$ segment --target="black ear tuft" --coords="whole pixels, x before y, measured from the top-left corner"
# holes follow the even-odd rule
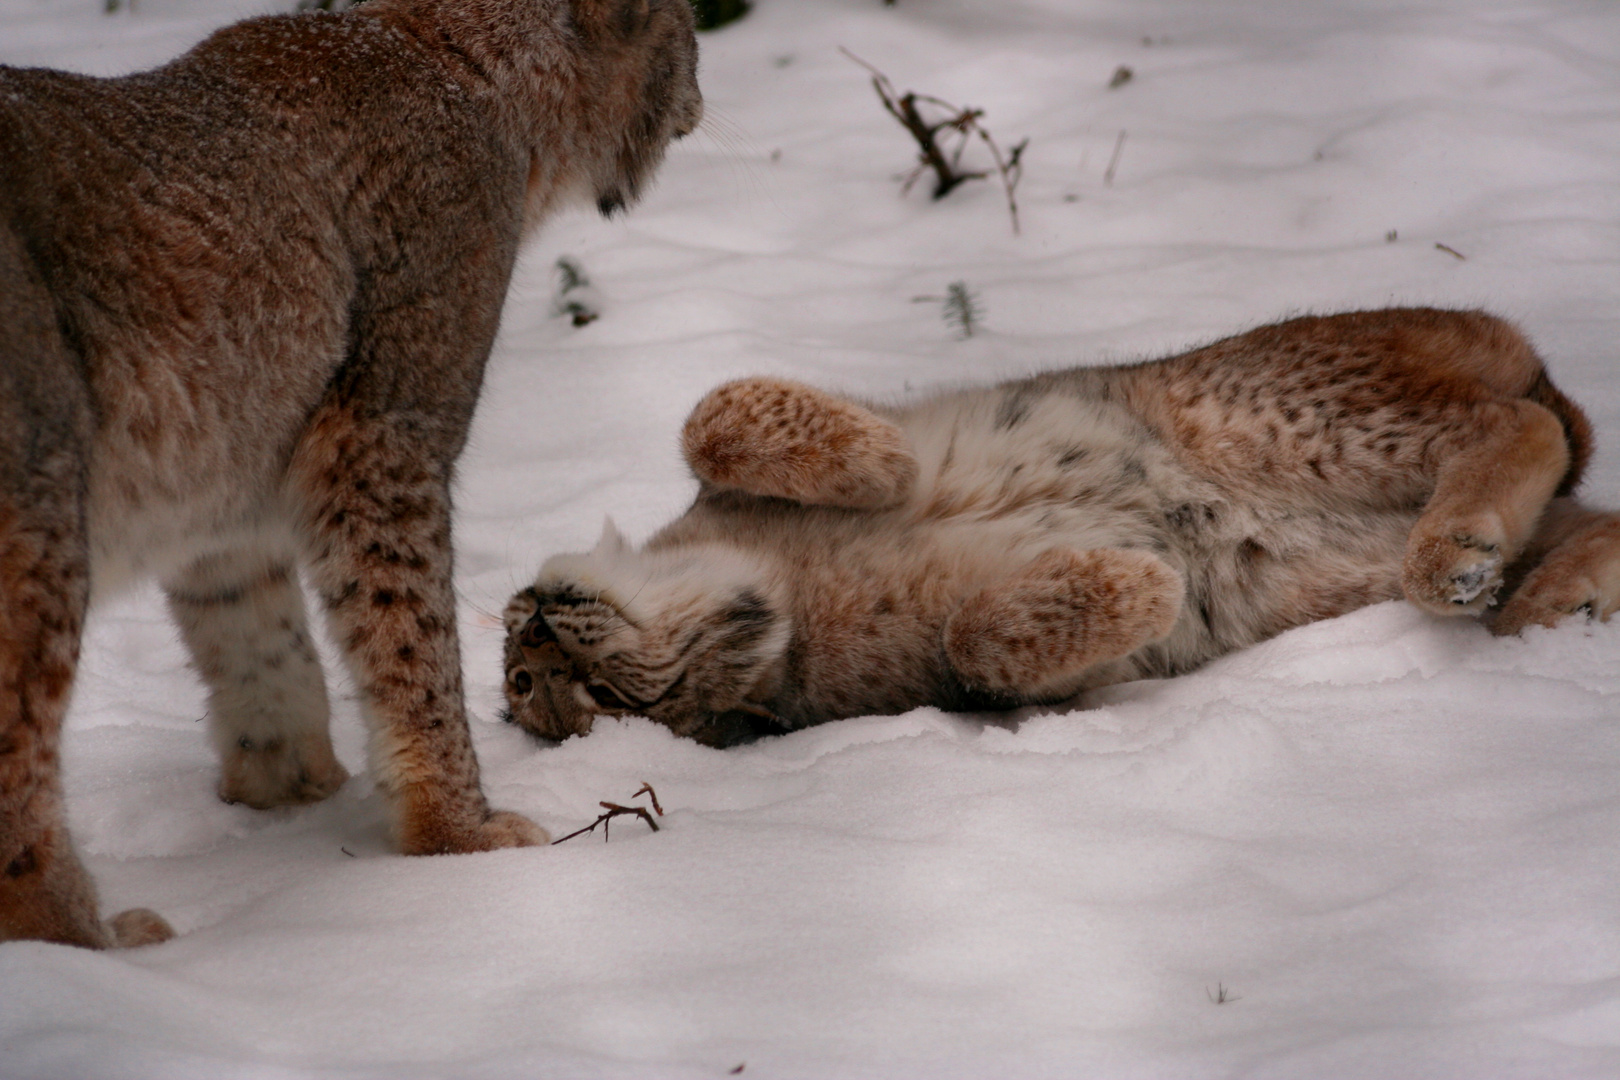
[[[624,38],[635,37],[645,31],[651,19],[649,0],[574,0],[573,9],[576,22],[589,33]]]

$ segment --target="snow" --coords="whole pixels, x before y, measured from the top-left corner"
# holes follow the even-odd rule
[[[1341,0],[1333,5],[1175,0],[761,0],[745,21],[703,38],[704,131],[674,148],[653,194],[622,221],[566,216],[539,235],[520,266],[458,491],[459,586],[474,731],[491,799],[564,834],[650,781],[667,812],[655,834],[636,820],[547,849],[412,860],[391,854],[351,686],[335,684],[337,748],[356,778],[325,805],[265,814],[217,801],[201,695],[154,591],[139,592],[94,614],[63,750],[71,823],[109,910],[150,904],[181,932],[166,945],[104,955],[32,942],[0,946],[0,1075],[24,1077],[726,1077],[1084,1077],[1614,1076],[1620,1073],[1620,623],[1538,629],[1508,641],[1392,603],[1301,629],[1178,680],[1113,687],[1082,709],[853,719],[728,751],[709,750],[632,719],[550,748],[497,721],[501,606],[550,553],[589,547],[607,513],[634,539],[679,513],[694,491],[675,450],[680,420],[703,393],[724,378],[763,372],[887,398],[1062,365],[1161,354],[1292,313],[1406,302],[1485,306],[1521,322],[1600,432],[1586,497],[1619,505],[1620,10],[1607,0]],[[0,0],[0,60],[115,74],[160,62],[255,5],[244,0],[135,0],[135,11],[103,16],[99,0]],[[967,183],[941,202],[898,191],[911,146],[841,45],[888,73],[895,85],[978,106],[1003,148],[1030,136],[1016,237],[996,182]],[[583,329],[552,313],[557,257],[583,266],[603,316]],[[962,280],[984,307],[982,331],[958,341],[931,300]],[[1127,132],[1111,185],[1102,181],[1121,131]]]

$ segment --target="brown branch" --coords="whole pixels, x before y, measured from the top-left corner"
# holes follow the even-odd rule
[[[979,134],[990,149],[1002,179],[1007,199],[1014,235],[1021,235],[1015,193],[1015,189],[1022,176],[1022,154],[1029,141],[1027,137],[1013,147],[1005,160],[997,145],[987,131],[980,127]]]
[[[609,823],[614,817],[627,816],[637,817],[646,822],[654,833],[661,828],[647,808],[626,806],[606,801],[600,801],[599,805],[606,811],[588,826],[553,841],[552,845],[558,844],[584,834],[594,832],[598,825],[603,826],[605,842],[609,839],[610,831]],[[664,816],[656,795],[650,784],[644,782],[641,788],[631,798],[635,798],[644,794],[648,795],[658,815]]]
[[[1104,186],[1111,186],[1128,133],[1122,129],[1117,138],[1112,155],[1103,177]]]
[[[631,798],[635,798],[645,794],[649,796],[653,808],[659,816],[663,816],[664,813],[654,790],[649,783],[644,782],[641,788]]]
[[[909,92],[901,96],[884,73],[841,46],[841,52],[871,73],[873,86],[885,108],[912,136],[919,148],[919,164],[905,176],[901,192],[906,194],[925,170],[932,169],[936,177],[931,198],[939,200],[964,181],[987,178],[989,174],[983,171],[963,172],[960,167],[964,151],[973,134],[978,134],[990,149],[1006,192],[1014,234],[1020,234],[1020,228],[1014,191],[1022,174],[1021,155],[1028,143],[1027,137],[1004,157],[988,131],[980,124],[984,110],[968,107],[962,108],[936,97]],[[918,107],[919,102],[947,110],[947,117],[929,124]],[[941,144],[942,134],[945,139],[954,134],[959,139],[949,155]]]

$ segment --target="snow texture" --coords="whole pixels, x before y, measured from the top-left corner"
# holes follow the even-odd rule
[[[1600,433],[1586,497],[1620,505],[1620,9],[1609,0],[1231,0],[898,0],[760,0],[752,15],[702,41],[709,120],[673,154],[645,205],[612,224],[580,212],[544,230],[521,264],[458,490],[459,583],[473,726],[491,800],[565,833],[651,781],[668,813],[656,834],[634,820],[554,848],[411,860],[390,852],[351,687],[335,685],[337,747],[355,778],[326,805],[265,814],[216,800],[200,690],[151,590],[95,613],[63,750],[73,829],[110,909],[150,904],[181,932],[164,946],[105,955],[30,942],[0,947],[0,1074],[9,1077],[726,1077],[1141,1077],[1614,1077],[1620,1062],[1620,620],[1504,639],[1393,602],[1300,630],[1174,681],[1119,686],[1078,708],[998,717],[916,713],[843,721],[731,751],[709,750],[632,719],[550,748],[497,721],[501,634],[494,615],[548,554],[590,546],[606,513],[637,540],[680,511],[695,489],[677,459],[678,424],[703,392],[729,377],[766,372],[884,399],[1057,366],[1166,353],[1289,314],[1401,303],[1483,306],[1521,322]],[[100,0],[0,0],[0,60],[114,74],[158,63],[254,5],[243,0],[146,0],[108,17]],[[966,183],[940,202],[898,190],[913,148],[841,45],[887,72],[896,85],[978,107],[1003,148],[1029,135],[1018,238],[995,180]],[[588,274],[598,319],[579,329],[557,312],[555,260],[566,254]],[[952,332],[938,299],[961,280],[982,308],[971,339]]]

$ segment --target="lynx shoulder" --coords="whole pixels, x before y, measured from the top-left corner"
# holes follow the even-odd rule
[[[992,387],[943,393],[897,409],[856,402],[787,381],[759,377],[722,386],[701,401],[684,427],[684,452],[702,487],[692,508],[636,550],[609,529],[592,553],[552,557],[506,609],[506,694],[514,721],[552,740],[587,732],[597,714],[638,713],[715,745],[843,717],[916,708],[983,709],[1052,702],[1119,680],[1172,675],[1309,621],[1401,596],[1437,616],[1479,616],[1501,635],[1585,610],[1604,619],[1620,605],[1620,516],[1585,508],[1570,497],[1592,448],[1587,419],[1553,384],[1525,338],[1508,323],[1480,312],[1398,309],[1292,319],[1157,362],[1057,371]]]
[[[134,577],[158,578],[209,692],[210,732],[222,759],[221,797],[263,807],[323,799],[346,779],[327,735],[327,695],[306,624],[298,566],[305,570],[362,690],[376,780],[393,803],[396,838],[407,853],[461,852],[536,843],[545,835],[529,821],[485,804],[464,711],[451,567],[449,482],[475,403],[519,241],[557,206],[584,198],[608,214],[636,200],[671,140],[692,130],[702,116],[690,6],[685,0],[371,0],[344,13],[259,18],[225,28],[165,67],[117,79],[0,67],[0,557],[0,939],[35,938],[94,946],[161,939],[169,928],[144,910],[101,922],[93,888],[67,838],[56,752],[88,599]]]

